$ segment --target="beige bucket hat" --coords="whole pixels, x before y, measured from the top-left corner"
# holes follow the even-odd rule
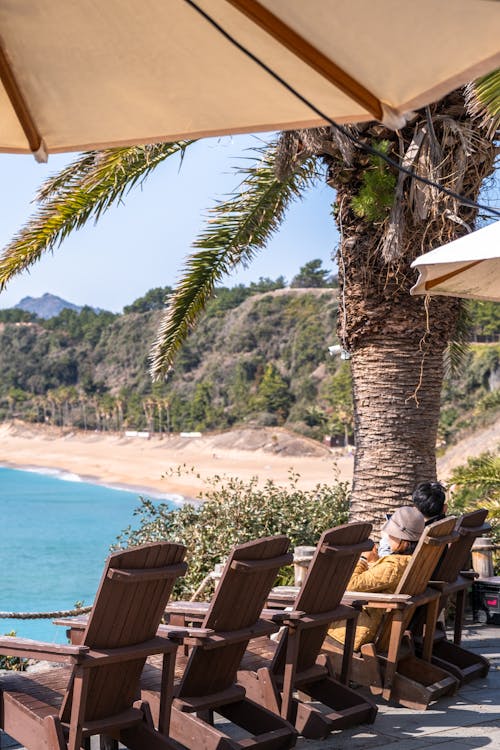
[[[425,519],[421,512],[416,508],[412,506],[404,506],[397,509],[386,522],[380,531],[394,538],[417,542],[424,530],[425,524]]]

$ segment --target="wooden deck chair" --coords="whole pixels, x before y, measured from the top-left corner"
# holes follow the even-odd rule
[[[373,642],[362,646],[360,652],[355,652],[353,657],[352,678],[355,682],[369,687],[372,693],[414,709],[426,709],[430,702],[445,694],[454,692],[458,687],[458,681],[446,671],[430,663],[433,637],[439,610],[440,592],[427,586],[446,545],[459,537],[455,529],[456,517],[449,517],[427,526],[394,594],[375,594],[368,592],[347,592],[345,600],[385,610],[378,632]],[[421,658],[417,657],[409,634],[404,635],[417,607],[426,604],[426,636]],[[335,671],[340,671],[341,650],[327,640],[324,645],[324,653],[328,654]]]
[[[66,666],[35,673],[11,673],[0,676],[0,728],[15,738],[29,750],[78,750],[89,745],[91,736],[99,734],[115,738],[133,750],[176,750],[180,746],[167,736],[170,710],[168,685],[173,676],[176,645],[169,639],[157,637],[156,632],[176,578],[184,574],[187,566],[183,561],[186,549],[180,544],[154,543],[114,553],[107,560],[91,614],[88,619],[81,645],[58,645],[8,637],[0,637],[0,653],[58,662]],[[139,701],[139,680],[146,658],[152,654],[161,654],[162,672],[166,688],[160,711],[159,729],[155,731],[148,707]]]
[[[172,737],[193,750],[239,749],[251,747],[257,750],[284,750],[293,746],[296,740],[296,732],[290,724],[246,697],[244,688],[236,684],[237,669],[250,639],[277,631],[277,626],[259,617],[264,604],[281,566],[291,564],[293,557],[288,553],[289,539],[283,536],[265,538],[240,545],[233,550],[228,559],[219,584],[200,627],[183,641],[190,654],[178,653],[170,730]],[[141,678],[142,698],[150,704],[155,720],[157,716],[161,692],[161,673],[157,667],[158,658],[149,659]],[[215,722],[215,716],[225,718],[227,723]],[[176,608],[178,623],[180,607]],[[190,602],[186,604],[189,615]]]
[[[371,549],[373,543],[368,538],[372,528],[370,524],[354,523],[327,530],[321,537],[302,586],[296,598],[291,612],[282,611],[281,616],[284,627],[278,642],[262,638],[251,643],[242,662],[238,675],[239,682],[244,685],[250,697],[294,723],[298,732],[309,738],[324,738],[332,731],[365,722],[373,722],[378,711],[374,704],[348,687],[349,672],[356,621],[358,612],[350,607],[341,605],[341,599],[361,552]],[[332,678],[326,658],[320,656],[321,647],[330,623],[337,620],[347,620],[348,635],[343,659],[341,682]],[[300,700],[294,697],[294,691],[299,691]]]
[[[490,665],[487,659],[460,646],[464,616],[466,594],[474,577],[473,571],[466,570],[474,540],[492,529],[485,521],[488,513],[487,509],[479,509],[465,514],[458,519],[456,527],[459,537],[456,543],[449,545],[432,576],[431,585],[441,590],[440,611],[444,611],[450,598],[455,595],[454,635],[453,642],[448,640],[443,626],[437,624],[432,650],[432,663],[452,673],[462,683],[466,682],[478,677],[484,677],[488,672]],[[424,613],[416,613],[420,615],[415,623],[417,630],[417,651],[422,648],[420,634]]]

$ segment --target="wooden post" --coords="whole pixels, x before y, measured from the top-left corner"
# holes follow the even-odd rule
[[[317,547],[311,546],[298,546],[293,550],[294,574],[294,578],[295,586],[301,586],[304,580],[310,563]]]
[[[489,578],[494,575],[493,562],[493,550],[498,549],[498,546],[493,544],[491,539],[484,537],[480,537],[476,539],[472,548],[472,566],[475,572],[479,574],[479,578]]]
[[[215,588],[217,588],[221,578],[225,566],[225,562],[215,564],[214,570],[208,573],[192,596],[190,597],[189,601],[192,602],[196,601],[197,599],[203,592],[211,580],[215,580]]]

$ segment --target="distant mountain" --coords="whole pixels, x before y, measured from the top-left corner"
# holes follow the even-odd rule
[[[50,293],[45,293],[42,297],[34,298],[29,296],[25,297],[17,304],[14,307],[37,315],[38,317],[46,319],[56,316],[64,309],[70,309],[80,313],[82,307],[78,306]]]

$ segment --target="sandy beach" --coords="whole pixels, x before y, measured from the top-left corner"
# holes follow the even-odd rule
[[[299,487],[312,490],[318,483],[330,483],[335,479],[351,482],[353,470],[353,456],[340,449],[330,449],[317,442],[279,428],[244,428],[221,433],[211,433],[200,437],[154,436],[147,439],[114,433],[73,431],[53,427],[15,422],[0,424],[0,465],[22,468],[55,469],[76,474],[85,480],[162,496],[172,494],[195,499],[207,488],[206,478],[216,475],[234,476],[246,480],[256,476],[262,485],[269,478],[281,485],[287,485],[290,469],[300,474]],[[454,467],[465,462],[468,457],[496,447],[500,440],[500,419],[493,424],[480,430],[450,448],[438,461],[438,477],[445,481]],[[182,466],[194,471],[177,473],[177,468]]]
[[[127,437],[113,433],[91,433],[15,422],[0,425],[0,464],[17,468],[33,468],[56,469],[75,474],[86,480],[163,495],[174,494],[195,499],[206,486],[204,479],[214,475],[236,476],[246,481],[256,475],[262,484],[269,478],[282,485],[288,484],[288,472],[292,469],[300,474],[299,487],[312,490],[318,483],[330,483],[335,477],[349,482],[352,476],[353,458],[339,451],[335,453],[314,441],[302,438],[280,429],[238,430],[228,433],[212,434],[198,438],[166,437]],[[183,465],[196,470],[200,477],[192,473],[177,475],[176,468]]]

